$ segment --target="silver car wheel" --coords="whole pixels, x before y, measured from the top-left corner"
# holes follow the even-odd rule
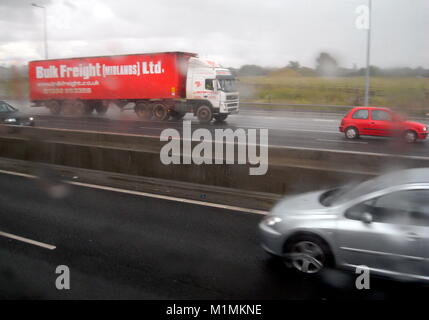
[[[293,245],[292,249],[289,256],[292,266],[299,271],[304,273],[311,274],[319,272],[324,267],[325,255],[321,247],[317,244],[313,242],[309,241],[300,241]]]

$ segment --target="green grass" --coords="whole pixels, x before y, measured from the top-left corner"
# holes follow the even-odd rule
[[[310,77],[280,77],[267,76],[263,77],[242,77],[238,83],[242,101],[281,103],[306,104],[351,105],[359,105],[363,103],[364,89],[364,77],[358,77],[330,78]],[[370,97],[370,105],[395,107],[396,108],[418,110],[429,109],[429,78],[387,78],[375,77],[371,78]]]

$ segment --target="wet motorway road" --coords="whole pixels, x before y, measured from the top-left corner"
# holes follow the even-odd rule
[[[200,125],[195,117],[189,114],[183,119],[192,121],[192,128],[195,129],[203,127],[212,130],[230,128],[258,129],[265,128],[269,129],[269,144],[277,146],[288,146],[302,148],[311,148],[331,150],[342,150],[354,152],[361,152],[395,154],[429,157],[429,148],[426,140],[412,145],[399,142],[391,139],[370,137],[364,137],[360,139],[351,141],[346,139],[343,134],[337,130],[343,114],[312,112],[301,112],[258,110],[248,110],[242,109],[239,114],[230,116],[225,123],[212,123],[208,125]],[[52,116],[43,108],[34,108],[29,111],[36,112],[36,127],[60,128],[74,130],[86,130],[116,133],[139,134],[144,135],[159,136],[162,130],[168,128],[177,128],[181,133],[182,122],[168,121],[164,122],[154,121],[140,121],[131,109],[121,113],[115,108],[111,108],[105,117],[91,116],[80,118],[57,116]],[[420,121],[429,125],[429,118],[427,119],[412,119]]]
[[[366,299],[401,298],[410,299],[427,297],[429,290],[425,287],[379,279],[371,279],[371,290],[361,291],[354,288],[355,275],[332,270],[322,278],[305,279],[285,270],[281,262],[271,258],[260,249],[258,242],[257,224],[262,216],[253,214],[109,191],[99,190],[86,187],[68,186],[52,189],[49,184],[42,184],[37,180],[11,175],[0,174],[0,298],[68,298],[169,299]],[[55,270],[58,265],[67,265],[70,269],[70,290],[56,290],[55,285],[56,275]],[[30,243],[5,237],[4,234],[17,236],[36,241]]]

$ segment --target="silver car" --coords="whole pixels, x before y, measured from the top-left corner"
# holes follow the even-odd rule
[[[263,248],[271,254],[282,257],[287,266],[294,268],[301,272],[313,274],[318,273],[326,267],[342,267],[354,269],[359,266],[367,266],[372,274],[385,275],[391,277],[429,281],[429,167],[399,171],[381,176],[357,185],[287,197],[279,202],[261,222],[259,226],[261,234]]]

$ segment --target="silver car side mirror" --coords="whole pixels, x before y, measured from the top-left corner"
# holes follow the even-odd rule
[[[362,221],[367,224],[370,224],[373,220],[373,218],[372,214],[368,213],[369,212],[364,212],[362,215]]]

